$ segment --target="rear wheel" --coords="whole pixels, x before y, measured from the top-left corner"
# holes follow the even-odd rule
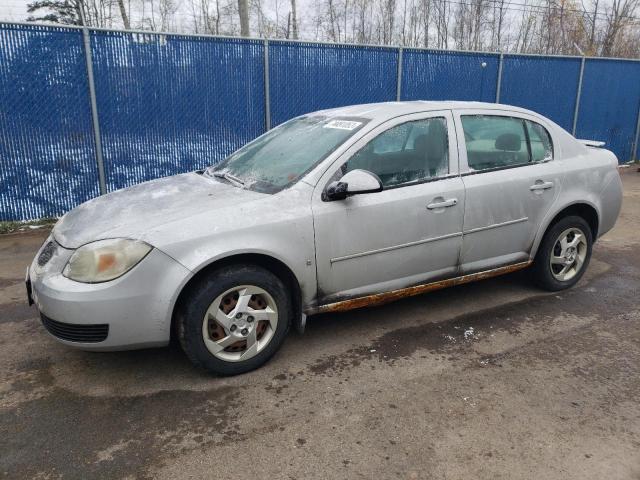
[[[222,375],[232,375],[246,372],[261,366],[275,353],[282,343],[290,326],[291,303],[284,285],[279,278],[263,268],[250,265],[223,267],[212,272],[194,286],[181,303],[177,311],[178,333],[182,348],[193,363],[209,371]]]
[[[582,217],[574,216],[568,216],[560,220],[550,227],[543,238],[534,262],[534,279],[540,287],[550,291],[559,291],[573,286],[583,275],[589,263],[592,251],[592,235],[589,225]]]

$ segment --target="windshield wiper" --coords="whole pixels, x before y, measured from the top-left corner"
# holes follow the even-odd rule
[[[245,184],[245,182],[237,177],[227,172],[215,172],[214,170],[213,175],[218,178],[222,178],[239,187],[243,187]]]

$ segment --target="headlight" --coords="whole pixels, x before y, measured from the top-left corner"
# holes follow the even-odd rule
[[[136,265],[152,250],[151,246],[141,241],[126,239],[109,239],[89,243],[77,249],[69,260],[63,271],[64,276],[75,281],[86,283],[96,283],[109,281],[118,278]]]

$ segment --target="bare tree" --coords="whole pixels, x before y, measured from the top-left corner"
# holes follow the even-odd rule
[[[114,23],[114,19],[112,13],[112,7],[115,0],[34,0],[27,4],[27,13],[31,14],[26,21],[46,21],[63,24],[82,25],[82,17],[87,26],[106,27],[112,27]]]
[[[180,30],[200,33],[249,36],[251,32],[260,37],[326,40],[338,42],[397,45],[447,49],[454,46],[459,49],[552,54],[576,54],[576,47],[589,55],[640,57],[640,0],[321,0],[300,2],[295,0],[31,0],[28,6],[29,20],[42,20],[63,23],[79,24],[82,10],[88,26],[176,31]]]
[[[238,0],[238,13],[240,24],[240,35],[247,38],[250,34],[249,25],[249,15],[248,0]]]
[[[516,38],[513,49],[517,52],[522,53],[527,53],[531,51],[533,40],[538,23],[537,19],[537,15],[530,10],[524,10],[521,23]]]
[[[382,41],[383,44],[389,44],[393,42],[394,32],[394,27],[396,12],[396,0],[387,0],[383,2],[382,13],[382,23],[383,28],[382,32],[383,36]]]
[[[612,5],[606,9],[606,23],[602,43],[601,56],[612,56],[616,51],[616,42],[619,38],[624,30],[632,24],[633,15],[637,12],[640,0],[613,0]]]
[[[436,43],[436,48],[449,48],[449,27],[451,16],[451,4],[446,0],[432,0],[435,15]]]
[[[492,32],[491,33],[492,39],[491,46],[493,50],[501,50],[503,38],[502,37],[505,18],[507,11],[508,3],[504,0],[496,0],[493,4],[493,17],[491,25]]]
[[[422,20],[423,32],[422,30],[423,40],[422,44],[424,48],[428,48],[430,40],[430,25],[432,20],[431,15],[431,0],[421,0],[420,7],[420,15]]]
[[[195,32],[198,33],[205,33],[217,35],[221,33],[221,19],[220,0],[192,0],[191,6]]]
[[[123,24],[125,29],[129,30],[130,28],[129,18],[128,17],[124,3],[124,0],[117,0],[120,11],[120,14],[122,18]]]
[[[292,38],[297,40],[298,38],[298,26],[297,15],[296,0],[291,0],[291,5],[290,20],[292,31]]]
[[[587,44],[585,48],[587,54],[592,55],[596,54],[595,45],[596,47],[596,33],[597,21],[600,11],[599,13],[600,0],[594,0],[591,10],[585,6],[584,1],[582,1],[582,6],[586,33],[588,30],[587,40]]]

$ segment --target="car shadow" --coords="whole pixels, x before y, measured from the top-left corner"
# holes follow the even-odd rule
[[[348,348],[354,344],[365,343],[375,335],[417,324],[444,322],[458,315],[461,306],[472,311],[479,304],[500,305],[510,303],[509,298],[514,297],[521,299],[543,293],[532,286],[526,270],[494,278],[403,299],[385,305],[339,313],[320,314],[309,317],[305,335],[289,335],[280,352],[263,367],[256,371],[226,381],[223,377],[217,377],[193,366],[175,340],[167,347],[131,351],[109,352],[86,352],[68,349],[61,345],[63,359],[59,359],[55,362],[65,373],[59,377],[73,378],[84,389],[94,389],[100,391],[151,391],[177,389],[207,389],[223,383],[241,384],[249,382],[261,382],[287,370],[299,370],[325,356],[329,345],[336,347],[336,339],[343,343],[339,348]],[[363,327],[366,331],[363,337]]]

